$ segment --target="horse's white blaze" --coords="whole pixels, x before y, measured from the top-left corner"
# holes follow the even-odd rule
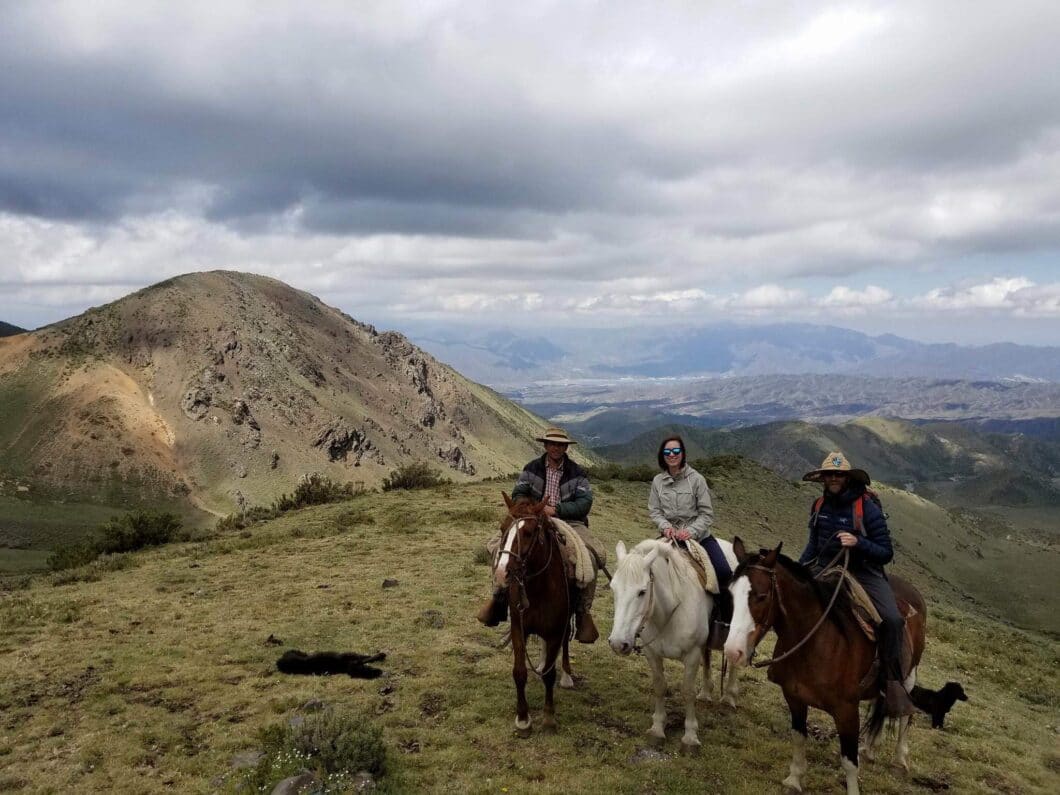
[[[519,520],[510,528],[505,542],[503,551],[499,554],[497,566],[494,573],[495,579],[495,584],[499,587],[503,587],[508,584],[507,577],[507,566],[510,559],[515,538],[523,520]]]
[[[750,585],[749,579],[744,575],[729,585],[733,601],[733,616],[727,640],[724,647],[726,656],[732,665],[744,665],[748,663],[751,652],[749,641],[755,625],[749,609]]]

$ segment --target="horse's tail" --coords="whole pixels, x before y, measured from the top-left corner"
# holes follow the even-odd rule
[[[879,735],[883,728],[887,717],[886,700],[882,694],[875,697],[870,706],[865,727],[865,735],[870,741]]]

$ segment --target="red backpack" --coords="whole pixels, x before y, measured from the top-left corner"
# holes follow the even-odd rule
[[[866,488],[864,492],[854,503],[854,529],[857,534],[864,535],[864,501],[866,497],[872,500],[882,513],[883,511],[882,504],[878,494],[871,489]],[[819,513],[824,501],[823,495],[814,502],[812,514],[811,526],[815,527]]]

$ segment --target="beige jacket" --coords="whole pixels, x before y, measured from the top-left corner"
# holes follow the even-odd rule
[[[662,532],[668,527],[688,530],[696,540],[700,540],[710,536],[710,528],[715,520],[711,497],[705,478],[692,467],[685,465],[675,478],[666,471],[654,477],[648,503],[649,516]]]

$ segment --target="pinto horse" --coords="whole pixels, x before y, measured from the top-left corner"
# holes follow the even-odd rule
[[[685,664],[682,691],[685,703],[685,732],[681,741],[684,749],[693,750],[699,747],[695,683],[700,662],[704,663],[703,687],[697,698],[711,701],[710,650],[707,644],[713,596],[704,590],[689,560],[669,541],[650,539],[641,542],[628,553],[621,540],[615,549],[618,563],[610,584],[615,600],[614,621],[609,643],[614,653],[625,656],[632,652],[638,639],[642,640],[644,653],[652,673],[654,696],[654,713],[649,735],[656,745],[664,741],[666,683],[663,667],[663,658],[679,660]],[[737,691],[736,670],[734,666],[729,671],[728,685],[724,690],[724,700],[735,708]],[[730,545],[725,541],[719,541],[724,550]]]
[[[508,588],[513,656],[513,676],[517,692],[516,731],[522,738],[530,735],[532,726],[525,694],[527,675],[527,637],[535,634],[543,640],[544,651],[540,664],[534,668],[546,687],[542,726],[545,731],[554,731],[556,727],[553,698],[557,657],[562,649],[562,687],[573,687],[569,659],[570,626],[575,602],[574,586],[569,582],[557,533],[543,510],[547,503],[522,500],[513,501],[504,493],[509,513],[502,525],[503,538],[494,574],[496,586]]]
[[[768,679],[781,687],[791,714],[793,753],[789,776],[782,782],[785,787],[801,792],[807,765],[805,750],[808,706],[824,710],[833,717],[840,740],[841,761],[848,795],[858,793],[858,742],[860,730],[859,701],[875,700],[868,726],[866,756],[869,760],[886,716],[877,678],[870,675],[877,649],[857,625],[845,599],[834,605],[835,587],[818,582],[806,567],[780,554],[781,546],[754,554],[747,553],[741,540],[736,537],[733,548],[740,563],[729,586],[734,600],[734,614],[724,652],[733,665],[748,665],[759,642],[772,627],[778,636],[773,660],[755,665],[769,664]],[[905,686],[912,687],[925,644],[926,609],[922,596],[911,584],[893,575],[889,579],[898,600],[913,606],[917,612],[905,621],[912,644],[911,668]],[[908,771],[908,715],[900,719],[895,761]]]

